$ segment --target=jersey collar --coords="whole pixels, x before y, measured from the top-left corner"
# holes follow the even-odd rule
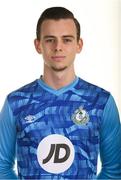
[[[42,88],[51,93],[58,96],[61,94],[62,94],[68,91],[69,90],[71,90],[77,83],[79,79],[79,77],[75,76],[77,77],[73,80],[75,81],[73,81],[68,85],[56,90],[49,86],[41,79],[37,79],[38,83]]]

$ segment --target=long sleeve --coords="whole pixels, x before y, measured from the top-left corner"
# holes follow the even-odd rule
[[[17,179],[17,177],[13,169],[15,160],[15,154],[16,140],[16,136],[15,121],[10,107],[9,106],[8,101],[6,100],[2,110],[0,114],[0,179],[4,180],[9,179]]]
[[[114,100],[112,96],[110,94],[110,96],[104,110],[102,122],[101,126],[100,139],[100,154],[102,165],[102,169],[99,175],[98,174],[98,179],[117,179],[121,180],[121,126],[118,111]]]

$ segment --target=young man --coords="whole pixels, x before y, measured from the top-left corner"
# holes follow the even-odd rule
[[[83,42],[80,36],[80,26],[78,22],[70,11],[62,7],[53,7],[45,10],[39,18],[37,26],[37,37],[34,42],[37,52],[43,56],[44,64],[44,70],[43,74],[40,78],[29,84],[9,94],[6,99],[5,103],[0,116],[0,179],[16,179],[17,177],[13,171],[14,159],[16,153],[18,168],[18,178],[21,179],[74,179],[121,179],[121,127],[117,107],[111,94],[103,89],[87,82],[76,76],[74,66],[74,62],[76,54],[81,52],[83,44]],[[98,151],[100,153],[102,164],[102,169],[97,178],[97,163]]]

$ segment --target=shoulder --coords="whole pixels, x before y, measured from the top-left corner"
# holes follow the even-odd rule
[[[92,91],[99,92],[103,92],[109,94],[110,92],[99,86],[89,82],[83,79],[79,78],[79,80],[76,88],[78,89],[82,88],[89,91],[94,92]]]
[[[34,80],[34,81],[27,84],[13,91],[7,95],[7,99],[10,105],[11,104],[14,102],[22,100],[29,98],[30,98],[30,96],[34,93],[32,92],[36,92],[36,90],[38,87],[38,85],[37,80]]]
[[[30,92],[34,90],[36,88],[37,84],[37,80],[35,80],[31,82],[25,85],[24,85],[21,87],[11,92],[9,95],[10,96],[17,93],[23,92],[27,93],[25,92]]]
[[[36,89],[37,85],[37,80],[34,81],[29,83],[25,85],[24,85],[21,87],[15,90],[8,94],[8,98],[13,97],[11,96],[18,95],[23,93],[27,94],[25,93],[30,93],[34,91]]]
[[[93,103],[95,102],[95,103],[99,105],[100,104],[104,104],[104,106],[107,102],[111,94],[110,92],[99,86],[91,83],[80,78],[79,79],[79,80],[76,86],[75,85],[75,90],[78,91],[80,91],[83,97],[84,98]]]

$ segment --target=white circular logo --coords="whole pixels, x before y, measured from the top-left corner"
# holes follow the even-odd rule
[[[37,155],[38,161],[41,167],[46,171],[50,173],[52,173],[56,174],[61,173],[65,171],[72,165],[74,158],[74,154],[75,154],[74,150],[74,146],[73,145],[69,139],[61,135],[55,134],[45,137],[41,142],[40,141],[37,151]]]

